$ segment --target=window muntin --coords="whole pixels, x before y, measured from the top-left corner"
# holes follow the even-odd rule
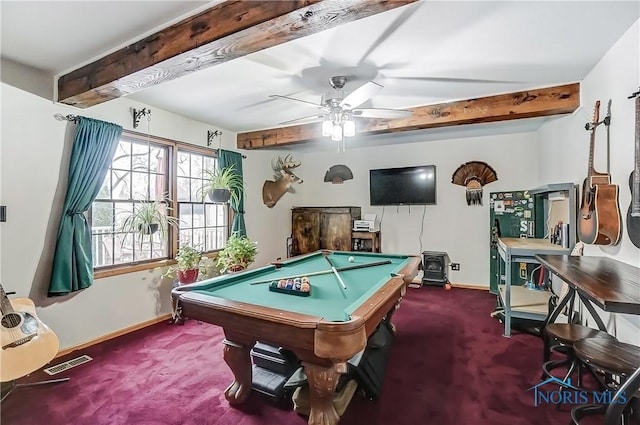
[[[215,204],[201,194],[206,169],[214,169],[217,165],[217,158],[211,150],[132,132],[124,131],[111,164],[99,193],[88,214],[91,225],[94,266],[95,270],[124,269],[113,274],[139,269],[139,265],[150,264],[173,257],[180,243],[189,243],[208,253],[223,248],[229,233],[229,207],[225,204]],[[179,229],[174,234],[174,229],[166,229],[141,238],[135,233],[122,231],[122,221],[139,203],[156,198],[169,198],[158,207],[180,221]]]
[[[177,188],[178,216],[180,220],[179,239],[179,244],[189,244],[205,252],[222,249],[228,237],[229,209],[226,204],[214,204],[202,190],[205,180],[205,170],[213,170],[217,165],[217,159],[213,156],[178,148],[177,155]]]

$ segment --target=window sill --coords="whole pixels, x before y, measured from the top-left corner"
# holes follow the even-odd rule
[[[147,262],[136,264],[130,264],[99,269],[100,270],[94,270],[94,279],[98,279],[136,272],[147,270],[152,270],[158,268],[163,268],[177,263],[174,259],[164,259],[155,261]],[[216,252],[206,253],[202,256],[213,259],[217,257],[217,250]]]

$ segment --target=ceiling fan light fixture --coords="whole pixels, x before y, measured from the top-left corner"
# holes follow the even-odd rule
[[[329,119],[327,119],[322,122],[322,136],[324,137],[328,137],[332,135],[333,126],[333,122]]]
[[[342,127],[340,123],[334,123],[333,126],[331,136],[331,140],[337,142],[342,141],[343,137],[343,131]]]
[[[355,136],[355,122],[351,119],[349,118],[343,122],[343,133],[345,137],[351,137]]]

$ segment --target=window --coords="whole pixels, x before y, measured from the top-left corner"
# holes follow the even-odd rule
[[[157,267],[156,261],[173,258],[180,243],[189,243],[207,252],[223,248],[229,232],[229,207],[225,204],[214,204],[202,195],[204,170],[218,166],[215,154],[209,149],[191,146],[160,138],[124,131],[100,191],[89,212],[92,234],[92,247],[95,270],[120,269],[124,272],[131,271],[131,265],[148,265],[136,269]],[[123,226],[128,216],[150,205],[150,201],[158,201],[152,208],[178,220],[179,233],[166,225],[162,228],[139,232]]]
[[[228,237],[228,214],[229,210],[226,204],[213,204],[202,190],[206,170],[212,170],[218,165],[215,157],[178,148],[177,159],[177,196],[179,217],[180,221],[179,236],[180,243],[186,243],[196,247],[205,252],[222,249]]]

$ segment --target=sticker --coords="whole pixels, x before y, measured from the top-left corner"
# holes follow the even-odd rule
[[[504,195],[505,199],[509,199],[513,198],[513,193],[505,193]]]
[[[498,200],[496,201],[495,202],[495,212],[497,213],[501,213],[505,211],[505,208],[504,201],[500,201]]]
[[[510,214],[514,213],[514,209],[512,208],[507,208],[506,210],[505,208],[505,213]]]
[[[524,218],[527,218],[528,219],[532,217],[532,212],[529,210],[525,210],[524,213]]]

